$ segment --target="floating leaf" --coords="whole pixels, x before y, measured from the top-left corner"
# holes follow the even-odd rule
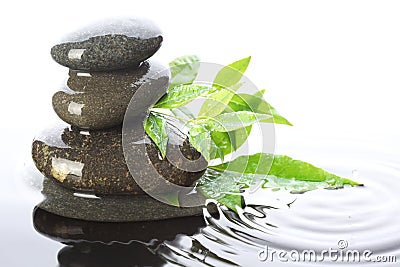
[[[359,185],[359,183],[335,175],[313,165],[302,161],[293,159],[287,156],[262,153],[258,153],[253,155],[241,156],[230,162],[229,162],[215,166],[211,166],[212,169],[223,171],[235,172],[239,174],[252,174],[268,176],[274,176],[278,178],[292,179],[301,181],[316,182],[325,182],[335,188],[341,187],[344,185]]]
[[[243,196],[238,193],[234,193],[230,194],[226,194],[222,197],[216,200],[218,201],[222,204],[226,206],[228,208],[236,212],[236,213],[238,212],[237,207],[242,208],[243,206],[244,200]]]
[[[236,172],[226,171],[217,171],[210,169],[208,169],[205,174],[198,182],[198,188],[201,193],[208,198],[214,199],[237,213],[237,207],[243,208],[243,198],[240,192],[247,188],[254,186],[257,186],[261,189],[269,188],[273,191],[285,190],[291,193],[303,193],[312,190],[326,188],[332,188],[327,182],[318,182],[302,181],[293,179],[279,178],[272,176],[249,174],[240,174]]]
[[[206,172],[198,182],[198,188],[201,193],[208,198],[214,199],[234,211],[237,211],[237,207],[242,207],[243,201],[243,197],[240,193],[239,188],[237,184],[237,175],[230,175],[226,176],[221,172],[208,169],[207,168]]]
[[[321,188],[328,188],[332,189],[341,188],[345,185],[357,186],[361,184],[354,181],[332,174],[303,161],[295,160],[287,156],[275,156],[271,154],[261,153],[248,156],[241,156],[231,162],[209,167],[204,176],[200,179],[198,183],[200,191],[207,197],[215,199],[236,212],[237,206],[242,207],[240,203],[242,202],[239,192],[244,189],[253,186],[261,185],[262,188],[269,188],[274,191],[281,190],[286,190],[292,193],[302,193]]]

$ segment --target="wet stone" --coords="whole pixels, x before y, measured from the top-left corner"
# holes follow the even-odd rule
[[[159,73],[165,69],[160,65],[154,62],[150,62],[146,61],[141,64],[139,68],[135,69],[128,69],[106,72],[97,72],[70,70],[67,85],[64,89],[55,93],[52,100],[53,108],[58,116],[64,121],[74,126],[84,129],[101,129],[108,128],[122,124],[127,107],[132,97],[138,89],[145,84],[148,85],[155,81],[153,86],[148,86],[143,93],[146,94],[142,99],[141,104],[144,108],[138,112],[146,113],[148,108],[154,104],[155,100],[165,94],[168,87],[169,79],[168,75]]]
[[[117,196],[113,195],[101,196],[77,194],[76,192],[60,186],[54,179],[44,178],[42,194],[46,197],[38,206],[40,208],[51,213],[68,218],[96,222],[145,222],[200,215],[203,214],[203,206],[186,208],[181,208],[163,203],[147,195],[122,195]],[[94,241],[101,236],[97,235],[92,237],[88,236],[84,239]],[[117,239],[117,235],[112,239]],[[120,233],[119,237],[123,236]],[[104,239],[107,236],[103,235]]]
[[[109,195],[103,195],[99,196],[78,194],[76,192],[60,186],[57,182],[51,179],[45,178],[43,182],[43,188],[42,192],[45,198],[42,202],[38,204],[38,207],[51,213],[68,218],[96,222],[147,222],[199,215],[203,214],[203,206],[185,208],[177,207],[163,203],[147,195],[125,195],[121,196]],[[86,240],[97,239],[94,237],[86,237]]]
[[[122,144],[122,131],[120,127],[97,131],[85,131],[64,125],[60,126],[43,133],[43,137],[38,137],[32,144],[32,156],[38,170],[64,187],[81,192],[110,195],[131,194],[143,194],[143,184],[140,188],[134,179],[140,179],[145,182],[146,189],[162,188],[167,185],[174,184],[184,186],[189,186],[202,176],[208,164],[201,155],[191,146],[186,137],[178,134],[174,131],[170,131],[169,140],[166,159],[161,157],[157,147],[147,136],[140,142],[132,143],[130,153],[135,154],[128,157],[132,158],[141,159],[141,163],[129,171],[124,156]],[[171,163],[168,158],[180,158],[175,154],[183,155],[188,162],[199,162],[196,171],[190,171],[175,163]],[[153,180],[151,176],[155,172],[164,179]]]
[[[67,36],[58,44],[52,47],[51,51],[51,55],[55,61],[62,65],[72,69],[99,71],[105,71],[135,67],[141,62],[151,57],[160,47],[163,39],[160,31],[154,24],[149,21],[132,18],[116,18],[102,21],[81,29]]]

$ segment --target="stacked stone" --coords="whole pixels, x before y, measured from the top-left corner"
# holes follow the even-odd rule
[[[163,39],[158,28],[149,22],[135,19],[114,19],[94,24],[70,35],[51,49],[51,55],[56,62],[69,68],[69,76],[66,85],[53,95],[53,108],[57,115],[68,124],[52,130],[33,142],[32,154],[36,167],[46,176],[43,192],[49,198],[40,205],[43,209],[64,216],[81,219],[100,221],[131,221],[161,219],[198,214],[202,208],[181,209],[158,202],[145,194],[128,169],[124,156],[122,145],[122,125],[126,111],[131,99],[142,85],[156,81],[147,93],[147,103],[141,102],[139,107],[134,111],[144,118],[152,104],[166,93],[169,81],[168,75],[161,75],[162,66],[148,59],[158,51]],[[149,166],[140,166],[141,170],[133,175],[146,175],[146,171],[155,168],[167,183],[172,183],[182,186],[189,186],[203,174],[205,169],[194,172],[185,171],[170,163],[167,158],[160,157],[157,146],[147,138],[146,155],[136,155],[140,157],[148,157]],[[170,131],[170,139],[175,141],[167,146],[176,146],[187,159],[198,159],[202,156],[191,146],[187,140],[174,131]],[[102,197],[102,210],[96,209],[98,202],[93,203],[86,199],[80,200],[73,204],[73,193],[88,193]],[[115,207],[125,201],[131,209],[131,214],[116,214]],[[152,181],[147,181],[151,186],[158,186]]]

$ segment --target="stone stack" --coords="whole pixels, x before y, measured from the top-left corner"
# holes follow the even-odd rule
[[[155,62],[148,60],[160,47],[163,39],[158,28],[149,22],[135,19],[114,19],[95,24],[67,36],[62,42],[51,49],[51,55],[56,62],[69,68],[69,77],[64,87],[54,94],[52,103],[55,112],[66,124],[52,128],[32,143],[32,156],[36,166],[44,175],[43,193],[47,198],[38,206],[52,213],[72,218],[96,221],[146,221],[201,214],[201,208],[180,208],[161,203],[148,196],[135,181],[138,175],[145,177],[148,170],[156,170],[165,179],[165,183],[171,183],[182,186],[192,185],[204,172],[205,168],[192,172],[180,168],[168,161],[168,157],[161,157],[157,147],[148,137],[144,136],[145,148],[147,153],[133,156],[132,158],[147,157],[148,164],[141,164],[133,174],[127,166],[122,145],[122,125],[128,105],[138,89],[145,84],[152,84],[151,88],[146,87],[145,96],[130,115],[145,118],[150,107],[166,93],[169,83],[169,76],[160,74],[164,68]],[[178,150],[189,160],[197,160],[202,156],[189,143],[186,137],[171,130],[168,138],[175,141],[168,144],[169,152]],[[156,187],[160,184],[148,179],[148,187]],[[90,198],[76,197],[82,193],[89,194]],[[143,121],[138,121],[139,127],[143,127]],[[126,207],[122,212],[121,207]]]

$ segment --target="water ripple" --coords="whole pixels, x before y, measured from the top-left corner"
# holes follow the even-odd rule
[[[259,251],[267,246],[272,249],[286,252],[312,250],[318,253],[331,248],[340,251],[339,246],[345,246],[344,250],[372,251],[374,256],[397,256],[397,263],[335,262],[328,260],[322,263],[298,262],[274,262],[272,266],[291,265],[302,266],[351,265],[396,266],[400,260],[400,164],[394,161],[393,155],[385,158],[383,151],[369,151],[365,145],[352,152],[348,146],[345,154],[330,149],[312,148],[313,154],[320,156],[312,162],[338,174],[355,179],[363,183],[364,187],[349,187],[339,190],[317,190],[300,195],[295,195],[284,192],[278,196],[273,192],[266,190],[260,190],[245,196],[247,206],[237,214],[222,207],[218,207],[218,215],[210,214],[205,208],[204,215],[207,226],[198,234],[191,237],[182,236],[169,243],[164,242],[163,248],[157,252],[171,263],[187,266],[255,266],[266,266],[267,262],[260,261],[257,256]]]

